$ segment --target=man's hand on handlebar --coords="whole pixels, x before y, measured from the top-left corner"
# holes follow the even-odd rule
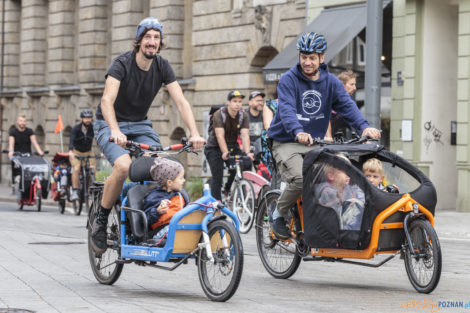
[[[193,136],[189,138],[189,142],[193,143],[192,144],[192,149],[195,150],[201,149],[205,145],[206,141],[205,139],[198,135],[199,136]]]
[[[115,130],[111,130],[111,136],[114,140],[114,144],[115,143],[124,148],[126,147],[127,140],[127,136],[122,133],[119,129]]]
[[[368,137],[372,139],[377,139],[381,137],[381,133],[380,130],[377,129],[372,127],[368,127],[363,130],[361,137]]]
[[[248,158],[249,157],[251,160],[252,161],[254,161],[254,153],[250,152],[246,154]]]
[[[227,159],[228,161],[230,152],[226,151],[228,152],[222,153],[222,159],[226,161]]]
[[[296,136],[296,140],[300,143],[305,145],[310,146],[315,142],[309,133],[302,132],[298,132]]]

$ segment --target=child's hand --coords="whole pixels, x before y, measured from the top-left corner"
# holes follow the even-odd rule
[[[161,215],[162,214],[166,213],[168,211],[170,200],[166,199],[164,200],[162,200],[160,204],[157,208],[157,213]]]

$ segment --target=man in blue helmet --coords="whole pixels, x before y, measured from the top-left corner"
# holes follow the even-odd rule
[[[106,231],[109,212],[121,192],[124,181],[128,175],[131,159],[128,153],[124,148],[128,139],[153,146],[160,145],[159,135],[153,130],[151,121],[147,119],[147,114],[154,99],[162,85],[165,85],[183,120],[189,129],[190,135],[189,141],[193,143],[194,149],[200,149],[206,141],[199,135],[191,106],[184,96],[182,90],[168,61],[157,54],[163,46],[163,27],[157,18],[149,17],[141,21],[137,28],[133,51],[126,52],[116,57],[108,69],[105,76],[106,80],[104,92],[96,112],[96,120],[94,124],[94,131],[97,142],[107,159],[113,166],[112,174],[106,180],[100,208],[98,215],[92,226],[92,236],[91,244],[96,253],[103,253],[107,248],[107,236]],[[114,137],[114,143],[109,142],[110,137]]]
[[[282,178],[287,184],[278,201],[276,208],[271,208],[271,214],[269,220],[274,233],[279,239],[288,239],[290,235],[284,217],[302,193],[302,166],[304,154],[315,148],[313,144],[313,138],[324,138],[328,125],[332,108],[339,113],[350,126],[355,128],[359,134],[373,138],[380,138],[380,130],[368,126],[368,122],[362,115],[342,84],[334,75],[329,73],[328,68],[324,61],[327,44],[324,37],[314,32],[301,34],[296,46],[299,51],[299,62],[281,77],[277,88],[279,105],[275,116],[268,131],[269,138],[273,139],[273,155]]]

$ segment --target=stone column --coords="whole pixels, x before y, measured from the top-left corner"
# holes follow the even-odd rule
[[[421,126],[422,125],[420,116],[421,104],[421,100],[419,92],[420,80],[420,68],[419,55],[420,51],[421,21],[418,12],[418,3],[414,0],[399,0],[394,2],[393,13],[393,48],[392,55],[393,59],[392,66],[392,97],[391,128],[390,139],[391,151],[396,151],[408,160],[418,161],[420,156]],[[413,126],[413,141],[407,142],[402,141],[400,135],[402,120],[412,120]],[[420,169],[429,175],[429,169],[422,167]]]
[[[74,61],[75,57],[75,0],[49,0],[49,22],[48,45],[48,83],[51,85],[72,85],[77,83],[76,70]]]
[[[144,0],[120,0],[118,1],[113,1],[112,14],[112,47],[111,51],[113,58],[122,53],[133,49],[133,42],[135,38],[136,28],[139,22],[144,18],[143,14],[144,8]]]
[[[43,0],[31,0],[27,1],[21,1],[21,23],[20,66],[20,83],[22,87],[36,87],[45,85],[46,77],[47,25],[47,14],[48,12],[47,1]]]
[[[5,11],[5,23],[4,21],[5,43],[1,42],[2,38],[0,36],[0,41],[3,48],[4,55],[3,82],[3,89],[13,89],[18,88],[19,82],[19,65],[20,35],[20,26],[21,6],[18,1],[6,0],[4,9]]]
[[[470,88],[470,0],[461,0],[459,4],[459,11],[458,52],[458,71],[457,102],[457,167],[458,173],[457,210],[470,212],[470,96],[469,92]]]
[[[108,15],[108,1],[104,0],[83,0],[79,2],[79,10],[78,67],[79,81],[81,85],[103,84],[104,74],[108,66],[107,61]]]
[[[167,59],[168,59],[178,79],[183,77],[183,67],[182,60],[183,54],[185,14],[184,9],[184,0],[167,0],[163,1],[159,0],[150,0],[150,15],[159,19],[163,26],[164,37],[163,41],[167,47],[161,51],[161,55]]]

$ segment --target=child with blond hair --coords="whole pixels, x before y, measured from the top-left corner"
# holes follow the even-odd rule
[[[383,172],[384,170],[382,162],[376,158],[369,158],[363,165],[363,172],[366,177],[370,183],[381,190],[389,192],[398,193],[399,189],[395,184],[385,187],[383,184],[385,178]]]
[[[360,187],[354,184],[350,184],[350,177],[343,171],[331,165],[325,165],[323,169],[324,177],[324,182],[319,184],[316,189],[315,195],[319,202],[322,206],[332,208],[336,213],[340,222],[340,229],[345,230],[360,230],[364,210],[365,198],[364,193]],[[349,159],[340,153],[338,156],[350,163]]]

